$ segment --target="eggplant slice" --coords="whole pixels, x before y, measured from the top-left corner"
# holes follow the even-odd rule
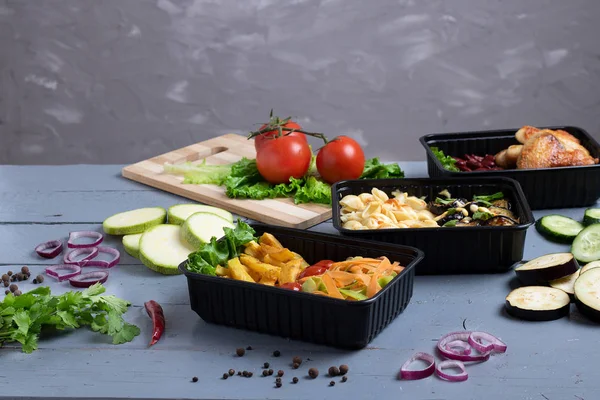
[[[562,290],[570,296],[571,300],[574,300],[574,284],[580,275],[582,269],[578,269],[575,273],[549,282],[549,285],[554,288]]]
[[[564,291],[550,287],[544,286],[528,286],[515,289],[506,296],[505,308],[509,314],[517,318],[532,321],[546,321],[555,320],[567,316],[570,311],[570,297]]]
[[[590,319],[596,322],[600,322],[600,268],[592,268],[580,274],[579,278],[575,281],[574,290],[575,303],[579,311]]]
[[[593,261],[583,266],[580,271],[581,274],[589,270],[589,269],[598,268],[600,267],[600,261]]]
[[[574,273],[579,269],[579,265],[575,259],[572,253],[551,253],[534,259],[516,268],[515,272],[520,281],[526,284],[546,284],[551,281],[565,277]]]
[[[483,226],[512,226],[517,224],[517,221],[514,220],[508,217],[502,215],[498,215],[486,220],[481,222],[482,227]]]
[[[513,212],[506,208],[494,206],[487,207],[493,215],[507,217],[514,221],[518,219],[514,214]]]

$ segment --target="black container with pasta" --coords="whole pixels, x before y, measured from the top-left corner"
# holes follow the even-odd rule
[[[522,260],[527,230],[535,221],[528,203],[518,182],[510,178],[494,177],[496,178],[437,178],[353,180],[337,182],[332,188],[333,212],[333,226],[344,236],[416,247],[425,253],[424,259],[416,268],[416,275],[471,274],[504,272],[510,270],[512,266]],[[380,193],[376,191],[385,193],[379,203],[395,198],[394,193],[406,193],[412,200],[404,199],[405,203],[413,202],[418,209],[420,200],[428,204],[445,195],[449,194],[451,198],[462,198],[470,200],[477,195],[488,195],[501,192],[510,205],[510,210],[518,221],[509,226],[438,226],[430,221],[426,213],[418,214],[417,219],[423,219],[422,223],[410,222],[406,228],[401,222],[405,217],[404,212],[394,213],[397,222],[390,223],[388,218],[368,214],[377,212],[376,207],[369,209],[363,204],[375,202],[367,194]],[[343,199],[353,202],[354,198],[348,195],[361,196],[365,202],[343,206],[339,203]],[[384,222],[378,221],[384,227],[377,227],[377,217]],[[348,223],[347,217],[358,222]],[[404,211],[404,205],[397,206]]]

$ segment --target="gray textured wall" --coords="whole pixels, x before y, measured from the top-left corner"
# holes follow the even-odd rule
[[[446,0],[49,0],[0,0],[0,162],[17,164],[130,163],[226,132],[246,131],[265,119],[271,106],[279,115],[295,114],[307,129],[352,135],[365,145],[368,156],[378,155],[385,159],[421,160],[425,155],[416,138],[425,133],[515,127],[524,124],[578,124],[598,138],[600,131],[600,0]]]

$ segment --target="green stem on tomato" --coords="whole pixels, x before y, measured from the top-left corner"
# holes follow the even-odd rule
[[[310,136],[318,138],[323,140],[326,145],[329,141],[326,136],[322,133],[312,132],[308,132],[303,130],[299,130],[294,128],[290,128],[279,126],[274,127],[272,126],[266,126],[266,127],[257,131],[250,132],[247,139],[251,139],[264,133],[269,132],[274,130],[278,130],[278,134],[275,136],[284,136],[283,131],[288,132],[284,135],[286,136],[294,132],[298,132]]]

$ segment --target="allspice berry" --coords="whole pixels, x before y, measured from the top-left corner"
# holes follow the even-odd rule
[[[319,372],[317,368],[312,367],[312,368],[309,369],[308,373],[311,378],[314,379],[319,376]]]

